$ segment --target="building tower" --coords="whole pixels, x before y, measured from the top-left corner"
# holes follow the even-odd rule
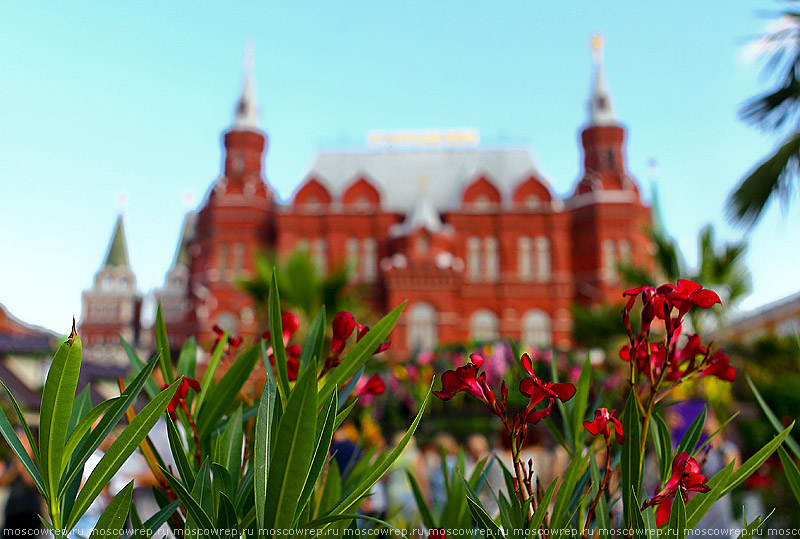
[[[135,275],[130,268],[122,215],[117,218],[104,263],[95,276],[92,288],[83,292],[82,299],[82,314],[80,319],[79,330],[83,344],[85,357],[90,360],[101,361],[127,362],[123,350],[119,345],[120,335],[136,348],[139,344],[140,332],[140,316],[142,299],[137,290]]]
[[[225,155],[222,175],[214,184],[197,216],[194,239],[189,244],[189,294],[195,335],[200,343],[207,343],[213,339],[213,326],[218,325],[237,334],[252,336],[257,334],[259,330],[250,299],[237,285],[237,280],[249,277],[253,272],[257,253],[274,245],[273,194],[263,178],[262,166],[268,139],[259,126],[253,72],[252,51],[246,53],[244,85],[235,110],[233,126],[224,134]]]
[[[194,212],[189,212],[185,217],[171,268],[168,270],[163,287],[155,292],[156,302],[161,308],[171,348],[179,350],[187,339],[192,336],[193,327],[190,321],[191,305],[189,295],[187,294],[190,268],[189,245],[194,233],[194,228],[196,216]]]
[[[591,41],[594,64],[593,81],[588,104],[588,122],[580,134],[583,153],[583,173],[568,203],[572,216],[572,266],[574,274],[576,300],[584,304],[621,301],[619,294],[623,285],[620,281],[617,270],[620,264],[632,264],[649,265],[647,228],[650,223],[650,210],[642,204],[637,183],[627,172],[624,149],[625,129],[617,120],[604,73],[601,36],[594,36]]]

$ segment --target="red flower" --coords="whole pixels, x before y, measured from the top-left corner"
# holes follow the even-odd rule
[[[174,420],[175,416],[175,411],[180,406],[188,414],[185,404],[185,400],[188,395],[188,392],[190,388],[197,392],[201,392],[201,387],[198,381],[192,378],[182,377],[178,388],[167,406],[167,411]]]
[[[358,342],[369,332],[370,328],[368,326],[359,323],[357,326],[357,338],[356,342]],[[387,340],[380,344],[373,353],[374,356],[390,348],[391,342]]]
[[[700,473],[700,466],[694,458],[689,457],[689,453],[683,452],[674,457],[671,477],[657,494],[643,505],[642,509],[655,505],[659,506],[656,512],[656,523],[659,527],[669,520],[671,509],[671,501],[679,491],[685,502],[688,497],[688,492],[708,492],[711,488],[706,484],[707,478]]]
[[[562,383],[542,382],[533,372],[531,359],[527,354],[523,354],[521,361],[523,368],[530,376],[523,379],[520,384],[520,391],[529,398],[529,403],[524,411],[523,415],[528,423],[537,423],[550,414],[552,410],[553,403],[556,398],[565,403],[574,396],[576,390],[574,385],[570,383]],[[549,401],[547,407],[541,410],[534,410],[545,398]]]
[[[736,372],[734,368],[730,366],[728,354],[720,350],[714,353],[709,359],[707,363],[707,367],[702,371],[704,375],[708,375],[715,376],[720,379],[725,381],[732,382],[735,380]]]
[[[445,528],[434,528],[429,531],[428,539],[446,539],[447,533]]]
[[[614,431],[617,442],[621,445],[624,445],[623,428],[617,416],[617,410],[610,411],[604,407],[595,411],[595,416],[593,422],[586,421],[583,424],[587,431],[596,436],[602,433],[606,441],[607,445],[611,446],[610,435],[610,424],[613,424]]]
[[[333,319],[332,323],[333,331],[333,336],[331,344],[331,350],[336,353],[341,353],[344,349],[346,341],[354,331],[356,326],[355,318],[351,313],[342,311],[336,314]]]
[[[386,386],[384,380],[379,374],[375,374],[369,378],[362,388],[360,389],[359,394],[364,395],[381,395],[385,392]]]
[[[471,362],[454,370],[446,371],[442,376],[442,391],[434,391],[434,395],[443,400],[450,400],[461,391],[465,391],[474,397],[485,402],[487,401],[487,389],[490,394],[491,392],[485,381],[485,373],[477,374],[483,363],[483,359],[481,355],[474,353],[470,355]]]
[[[687,312],[694,306],[704,309],[709,309],[714,305],[721,302],[720,298],[715,292],[703,288],[700,284],[684,279],[679,279],[676,286],[668,284],[660,286],[657,291],[659,295],[664,297],[679,310],[679,316],[683,316]]]

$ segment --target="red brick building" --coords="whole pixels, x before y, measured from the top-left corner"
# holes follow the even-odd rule
[[[158,292],[170,331],[178,339],[194,333],[202,343],[211,339],[214,323],[250,337],[261,331],[248,296],[237,287],[236,280],[252,274],[257,253],[274,248],[281,256],[305,247],[323,269],[345,261],[351,265],[354,282],[368,285],[379,308],[386,311],[404,301],[409,303],[392,337],[394,351],[403,352],[440,343],[509,336],[533,345],[566,347],[571,343],[571,303],[593,304],[620,299],[616,265],[626,259],[647,266],[650,254],[646,229],[652,221],[635,180],[625,170],[625,129],[617,122],[605,81],[598,49],[588,108],[588,122],[580,132],[584,171],[569,196],[560,198],[537,170],[526,147],[482,147],[473,132],[384,133],[372,135],[368,149],[319,153],[287,204],[278,201],[263,175],[269,140],[258,124],[253,78],[248,74],[231,129],[224,134],[224,169],[184,232],[164,289]]]

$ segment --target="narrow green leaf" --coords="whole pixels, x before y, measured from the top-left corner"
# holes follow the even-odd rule
[[[326,375],[326,381],[320,392],[320,399],[324,400],[338,387],[344,386],[346,381],[354,375],[372,356],[377,347],[384,342],[393,329],[405,306],[404,302],[384,317],[359,341],[351,348],[340,364]]]
[[[557,476],[547,489],[532,518],[530,523],[529,530],[537,530],[542,526],[546,515],[550,506],[550,502],[553,497],[558,480]]]
[[[326,320],[326,313],[324,304],[312,322],[305,340],[299,361],[299,371],[302,372],[312,361],[319,362],[323,354],[325,338]]]
[[[49,494],[39,470],[22,444],[17,435],[12,425],[6,416],[4,411],[0,408],[0,432],[8,444],[23,466],[33,479],[41,494],[47,499]]]
[[[197,420],[197,428],[199,437],[202,441],[209,434],[226,412],[236,404],[236,396],[246,382],[258,360],[260,352],[258,346],[253,346],[237,358],[224,375],[218,384],[211,389],[203,406],[199,410]]]
[[[557,529],[569,523],[569,514],[568,510],[573,493],[576,491],[575,486],[578,480],[583,474],[587,468],[588,464],[588,457],[576,455],[572,459],[564,475],[558,492],[555,498],[550,521],[551,528]]]
[[[288,529],[291,525],[294,518],[294,511],[298,502],[310,468],[316,443],[315,436],[317,409],[317,392],[316,369],[308,368],[300,376],[288,400],[278,428],[275,450],[272,456],[267,484],[266,502],[264,514],[264,528],[273,530]]]
[[[703,406],[703,409],[692,422],[681,440],[676,450],[676,455],[685,452],[691,454],[695,449],[705,426],[707,415],[707,408]]]
[[[196,500],[208,515],[216,515],[216,501],[213,495],[213,490],[211,474],[211,468],[209,459],[205,458],[196,476],[196,480],[191,492],[192,497]],[[190,520],[194,520],[190,514],[187,520],[187,527],[189,527]],[[197,522],[192,522],[191,525],[197,525]]]
[[[708,493],[699,493],[692,498],[686,505],[686,515],[687,527],[694,528],[700,521],[705,514],[711,507],[722,495],[727,485],[734,468],[734,462],[732,462],[712,477],[707,483],[710,489]]]
[[[423,524],[429,529],[437,528],[434,518],[417,481],[409,469],[405,471],[414,496],[419,514]]]
[[[336,392],[332,393],[327,402],[321,408],[321,413],[317,421],[316,433],[315,434],[316,444],[313,453],[313,458],[310,470],[298,502],[298,507],[295,513],[295,524],[301,513],[305,508],[314,491],[318,479],[328,458],[329,449],[332,441],[337,405]],[[316,372],[314,365],[309,368]]]
[[[70,435],[66,444],[62,459],[62,469],[66,469],[69,461],[77,449],[78,445],[84,438],[94,424],[120,397],[116,397],[104,401],[97,406],[90,410],[88,414],[80,421]]]
[[[178,499],[170,503],[151,516],[148,520],[144,522],[144,526],[150,537],[154,536],[160,527],[169,520],[169,519],[181,505],[181,501]]]
[[[73,326],[73,331],[70,337],[60,345],[56,352],[49,370],[43,391],[40,412],[39,429],[39,446],[42,476],[51,501],[56,499],[62,472],[62,457],[66,442],[68,425],[76,392],[81,363],[81,342]]]
[[[715,439],[715,438],[730,422],[738,416],[740,412],[737,411],[718,427],[704,442],[697,447],[692,454],[693,457],[700,452],[708,444]]]
[[[335,429],[338,429],[341,425],[347,418],[349,414],[355,406],[359,400],[355,399],[345,407],[339,412],[337,414],[336,418]]]
[[[629,514],[631,519],[630,524],[634,532],[634,536],[644,536],[647,530],[640,508],[635,488],[631,485],[630,492],[631,505]]]
[[[641,479],[640,456],[640,428],[641,422],[633,391],[628,394],[623,420],[623,430],[625,434],[625,443],[622,447],[621,460],[621,480],[624,520],[625,525],[630,525],[635,515],[641,516],[635,494],[639,491]]]
[[[487,537],[499,538],[503,538],[504,536],[498,525],[494,522],[480,503],[467,496],[466,499],[471,513],[477,523],[478,527],[486,532]]]
[[[662,416],[656,411],[651,417],[650,429],[653,440],[658,462],[660,478],[662,485],[670,475],[673,457],[671,440],[668,426]]]
[[[67,429],[67,438],[68,438],[81,419],[92,409],[90,392],[91,388],[90,384],[87,384],[74,401],[72,411]]]
[[[0,384],[8,395],[16,414],[20,424],[22,425],[33,455],[33,461],[38,467],[40,464],[40,459],[38,445],[19,405],[17,401],[7,386],[0,379]]]
[[[195,477],[194,471],[187,457],[186,451],[184,448],[182,438],[173,420],[167,414],[166,421],[168,438],[172,455],[177,467],[177,470],[183,483],[189,488],[193,488]]]
[[[345,499],[340,502],[332,511],[334,513],[343,513],[351,509],[357,501],[361,499],[383,475],[396,460],[405,448],[417,427],[427,406],[430,396],[434,381],[432,380],[431,385],[424,399],[414,420],[404,436],[390,452],[380,459],[371,467],[366,475],[356,486]],[[366,339],[373,330],[371,330],[362,340]]]
[[[227,345],[228,332],[225,331],[213,351],[209,359],[207,367],[200,382],[201,388],[200,393],[196,396],[195,405],[195,410],[200,410],[208,393],[210,388],[214,383],[217,370],[226,345]]]
[[[115,531],[123,529],[130,509],[133,490],[133,481],[131,481],[118,493],[114,497],[102,513],[88,539],[93,539],[117,537]]]
[[[748,375],[746,374],[746,379],[757,401],[767,417],[770,423],[778,434],[785,428],[780,421],[768,405]],[[791,436],[787,436],[786,441],[787,446],[789,447],[797,458],[800,458],[800,444]]]
[[[273,430],[272,431],[274,409],[277,396],[277,388],[274,380],[268,376],[261,395],[255,427],[254,454],[253,464],[254,470],[256,517],[259,530],[264,528],[264,511],[266,502],[267,482],[269,476]]]
[[[101,459],[92,472],[78,495],[73,508],[69,515],[68,528],[72,528],[122,465],[145,438],[163,413],[178,387],[178,383],[173,383],[143,408],[115,440]]]
[[[672,532],[669,536],[674,536],[678,539],[685,539],[687,526],[686,517],[686,509],[682,495],[676,495],[673,501],[670,516],[668,523],[668,529]]]
[[[166,384],[170,384],[175,381],[175,375],[172,362],[170,347],[169,343],[160,302],[157,309],[156,319],[154,328],[156,349],[160,352],[160,363],[162,374]]]
[[[784,469],[785,475],[792,491],[799,504],[800,502],[800,472],[796,464],[787,452],[782,447],[778,447],[778,454]]]
[[[765,462],[777,449],[785,440],[791,431],[794,425],[794,420],[788,427],[766,444],[735,471],[731,475],[730,479],[722,494],[724,495],[731,491],[741,484]]]
[[[223,530],[226,537],[232,538],[242,536],[238,526],[238,521],[235,508],[233,504],[227,496],[224,493],[220,495],[217,521],[218,525],[218,529]]]
[[[242,406],[240,405],[229,419],[227,426],[222,435],[217,438],[217,447],[218,458],[217,462],[227,469],[231,478],[237,481],[241,470],[242,462],[242,445],[243,441],[242,432]]]
[[[274,269],[270,283],[269,296],[269,316],[271,339],[271,343],[273,350],[273,355],[277,376],[278,386],[284,398],[288,399],[290,391],[286,360],[285,345],[283,341],[282,316],[277,280],[277,270]]]
[[[171,487],[179,497],[188,513],[194,520],[199,528],[206,530],[206,535],[214,538],[219,539],[216,527],[209,516],[186,489],[179,480],[172,475],[168,470],[161,468]]]
[[[404,531],[399,529],[387,522],[377,518],[362,514],[334,514],[336,515],[325,516],[312,521],[299,529],[312,529],[320,527],[325,527],[334,522],[346,520],[363,520],[376,523],[396,531],[400,537],[408,538]],[[352,535],[356,536],[360,534],[359,528],[352,531],[348,531],[345,535]]]
[[[573,399],[570,400],[571,425],[573,434],[573,447],[582,447],[585,434],[583,423],[589,403],[589,391],[591,382],[592,368],[588,353],[583,365],[576,386],[576,392]]]
[[[196,367],[197,345],[194,337],[189,337],[185,342],[181,350],[178,360],[176,370],[178,376],[184,376],[190,378],[196,378]]]
[[[135,373],[139,373],[148,365],[138,357],[138,355],[131,345],[120,335],[120,342]],[[150,399],[154,398],[160,391],[154,379],[148,378],[145,384],[145,390]]]

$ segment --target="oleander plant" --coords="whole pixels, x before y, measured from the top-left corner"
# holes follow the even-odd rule
[[[592,402],[593,367],[588,358],[574,380],[560,380],[553,354],[519,354],[519,385],[492,387],[485,376],[493,357],[473,352],[464,366],[442,373],[440,391],[432,378],[408,429],[384,450],[369,448],[343,470],[335,459],[331,441],[362,395],[385,392],[383,378],[364,375],[372,358],[390,348],[387,340],[403,309],[402,304],[369,329],[345,311],[328,319],[323,306],[300,339],[298,317],[282,310],[275,273],[268,295],[268,330],[247,350],[240,339],[216,327],[217,340],[207,361],[198,365],[196,343],[190,338],[174,362],[160,308],[155,323],[156,355],[144,362],[127,342],[121,341],[135,374],[126,382],[120,381],[120,395],[92,407],[88,388],[76,395],[81,365],[81,341],[74,328],[55,353],[43,390],[38,433],[35,437],[12,393],[4,386],[22,429],[20,436],[6,415],[0,413],[0,432],[32,478],[48,508],[41,521],[53,535],[121,536],[125,531],[150,538],[166,525],[174,536],[222,537],[347,535],[375,529],[398,535],[524,537],[566,532],[588,538],[620,533],[654,536],[668,530],[681,538],[691,531],[717,500],[734,490],[776,452],[795,495],[800,503],[800,473],[795,463],[800,447],[770,410],[750,384],[777,435],[743,463],[731,463],[713,475],[704,473],[705,448],[728,423],[700,444],[707,413],[699,414],[675,448],[664,415],[682,385],[711,376],[730,383],[737,375],[726,354],[684,330],[684,317],[693,309],[711,309],[721,298],[689,280],[656,288],[645,286],[627,291],[622,317],[628,341],[619,354],[627,365],[626,406],[618,413],[600,391]],[[445,402],[464,392],[487,408],[511,444],[510,458],[485,458],[468,471],[462,451],[452,466],[442,458],[446,507],[430,507],[410,469],[406,476],[418,507],[419,523],[392,522],[392,514],[379,519],[360,508],[409,444],[432,394]],[[133,499],[133,481],[113,496],[90,532],[76,527],[120,468],[138,449],[150,469],[157,512],[143,521]],[[549,484],[541,484],[535,463],[524,451],[531,430],[545,427],[570,456],[566,471]],[[156,446],[149,434],[161,419],[166,425],[168,448]],[[657,464],[658,486],[650,489],[643,479],[650,454]],[[85,478],[86,461],[102,446],[104,455]],[[743,525],[743,533],[754,532],[764,523],[767,514]],[[488,472],[499,467],[503,484],[491,484]],[[254,392],[247,390],[254,378],[264,385]],[[134,403],[147,402],[135,413]]]

